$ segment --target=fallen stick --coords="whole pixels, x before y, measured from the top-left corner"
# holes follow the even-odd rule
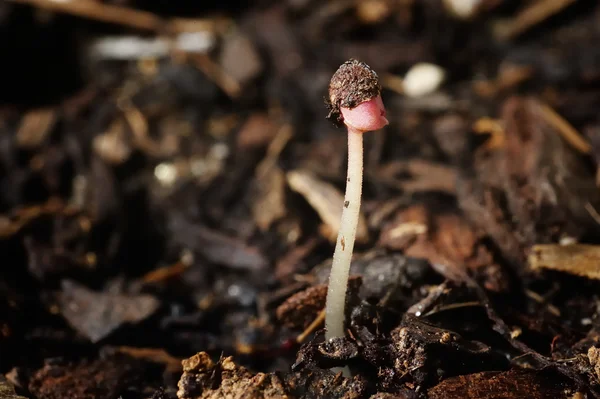
[[[54,12],[63,13],[90,19],[129,27],[137,29],[146,30],[156,32],[170,31],[179,32],[191,31],[214,30],[219,21],[206,19],[187,19],[179,18],[165,19],[160,17],[153,13],[120,6],[106,4],[94,1],[80,0],[55,1],[51,0],[6,0],[13,3],[29,5],[38,8]]]

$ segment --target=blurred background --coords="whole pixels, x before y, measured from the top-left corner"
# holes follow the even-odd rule
[[[523,265],[521,246],[539,242],[539,236],[523,234],[513,246],[488,227],[468,201],[475,194],[459,190],[481,171],[475,164],[486,157],[474,151],[482,146],[491,151],[504,145],[506,126],[522,126],[543,119],[577,150],[589,180],[575,188],[584,190],[594,178],[600,142],[600,5],[594,0],[281,0],[277,1],[3,0],[0,4],[0,305],[0,371],[11,374],[13,383],[38,397],[52,397],[48,374],[48,359],[68,359],[85,372],[116,368],[115,352],[173,366],[169,379],[142,373],[141,386],[174,388],[180,373],[178,359],[203,351],[236,355],[241,362],[260,371],[288,370],[296,355],[298,333],[317,315],[314,310],[302,321],[280,325],[274,312],[288,296],[320,281],[315,266],[327,270],[341,212],[347,155],[345,131],[327,121],[324,100],[331,75],[344,61],[354,57],[369,64],[380,76],[390,126],[366,136],[364,199],[356,252],[365,259],[397,252],[437,263],[443,236],[415,245],[415,239],[431,222],[452,239],[450,255],[471,259],[485,288],[500,292],[506,288],[498,270],[502,264]],[[535,108],[533,121],[510,114],[525,105],[509,100],[517,95],[535,97],[549,108]],[[460,239],[472,233],[486,243],[485,256]],[[547,241],[586,237],[589,231],[561,232],[547,235]],[[82,367],[79,360],[103,352],[103,361]],[[455,215],[451,221],[434,219],[438,213]],[[150,355],[132,351],[131,347],[152,348]]]

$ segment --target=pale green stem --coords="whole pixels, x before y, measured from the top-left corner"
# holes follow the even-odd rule
[[[350,266],[355,241],[360,209],[362,189],[363,163],[363,132],[348,128],[348,169],[344,205],[329,279],[328,291],[326,301],[326,317],[325,321],[326,329],[326,339],[345,336],[345,305]]]

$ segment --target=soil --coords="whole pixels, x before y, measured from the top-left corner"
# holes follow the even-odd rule
[[[0,3],[0,358],[0,399],[33,398],[195,399],[200,398],[352,398],[385,399],[600,398],[600,168],[600,4],[590,0],[409,0],[192,1],[90,0],[86,1],[8,0]],[[342,208],[347,155],[345,131],[327,120],[327,88],[333,72],[351,57],[367,63],[379,75],[389,127],[366,134],[363,200],[347,300],[347,336],[325,342],[323,317],[329,270]],[[427,90],[434,78],[417,70],[423,61],[442,67],[443,81]],[[419,97],[404,88],[410,84],[426,88]]]

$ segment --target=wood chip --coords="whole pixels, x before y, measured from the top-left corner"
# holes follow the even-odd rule
[[[25,399],[25,397],[16,394],[14,387],[8,382],[4,376],[0,375],[0,399]]]
[[[33,110],[25,114],[17,131],[16,136],[17,143],[21,148],[32,149],[36,148],[41,145],[54,126],[57,119],[57,113],[55,109],[51,108],[45,108]]]
[[[407,161],[393,161],[381,167],[374,173],[369,175],[369,178],[380,181],[391,186],[409,193],[431,191],[439,191],[454,194],[456,189],[455,185],[456,179],[456,170],[446,165],[419,159],[414,159]],[[409,174],[411,178],[402,177],[398,179],[397,175]]]
[[[432,399],[485,399],[500,398],[513,399],[526,397],[531,399],[554,398],[568,397],[564,394],[566,390],[564,383],[556,378],[552,378],[540,371],[530,370],[512,370],[504,372],[484,372],[448,378],[428,391],[428,397]]]
[[[599,228],[589,209],[597,209],[600,198],[596,184],[594,172],[581,153],[568,144],[554,124],[548,121],[543,106],[537,98],[513,96],[507,99],[502,108],[501,120],[504,136],[501,148],[491,149],[481,145],[474,154],[473,163],[462,169],[456,186],[460,205],[465,215],[473,225],[488,235],[500,249],[504,257],[515,265],[524,265],[527,261],[528,252],[533,245],[555,243],[568,236],[576,240],[589,234],[594,234]],[[494,123],[490,121],[489,126],[494,130]]]
[[[219,59],[220,64],[225,71],[234,79],[243,85],[256,77],[262,71],[263,67],[262,61],[256,49],[254,44],[248,37],[241,33],[235,33],[225,37],[222,50]],[[239,61],[244,59],[244,63]]]
[[[232,357],[221,357],[216,365],[206,352],[200,352],[190,358],[182,361],[184,372],[178,384],[177,398],[182,399],[202,398],[206,399],[229,398],[262,399],[287,399],[290,397],[285,392],[286,390],[282,381],[276,374],[253,373],[245,368],[234,363]]]
[[[257,113],[248,117],[248,118],[240,129],[236,139],[236,149],[242,151],[246,151],[265,147],[271,142],[278,132],[277,127],[266,114],[261,113]]]
[[[97,136],[93,140],[93,148],[96,154],[104,161],[112,165],[121,164],[127,160],[132,152],[132,148],[125,138],[125,122],[121,119],[116,119],[111,125],[107,131]]]
[[[332,185],[321,180],[307,171],[297,169],[287,173],[287,180],[291,189],[301,194],[319,215],[328,228],[329,232],[327,238],[335,242],[340,225],[340,221],[342,213],[344,200],[344,195]],[[356,239],[357,243],[366,243],[369,239],[369,235],[366,220],[362,212],[359,216],[359,220],[357,228]]]
[[[322,284],[310,287],[291,296],[277,308],[276,313],[277,319],[284,325],[289,328],[305,330],[318,316],[325,306],[327,293],[328,284]],[[357,293],[362,284],[362,277],[358,276],[351,276],[348,281],[348,293],[347,300]]]
[[[536,270],[545,269],[559,271],[592,279],[600,279],[600,246],[596,245],[576,244],[564,245],[556,244],[534,245],[528,258],[529,265],[532,270]]]
[[[379,240],[379,245],[394,250],[406,250],[419,236],[427,233],[428,229],[429,219],[427,210],[425,206],[417,205],[399,211],[393,220],[387,224],[382,228]]]
[[[257,199],[253,201],[252,210],[254,220],[261,231],[267,231],[274,222],[286,216],[287,212],[285,204],[285,174],[280,168],[273,166],[259,179],[256,180],[256,188],[258,192]]]

